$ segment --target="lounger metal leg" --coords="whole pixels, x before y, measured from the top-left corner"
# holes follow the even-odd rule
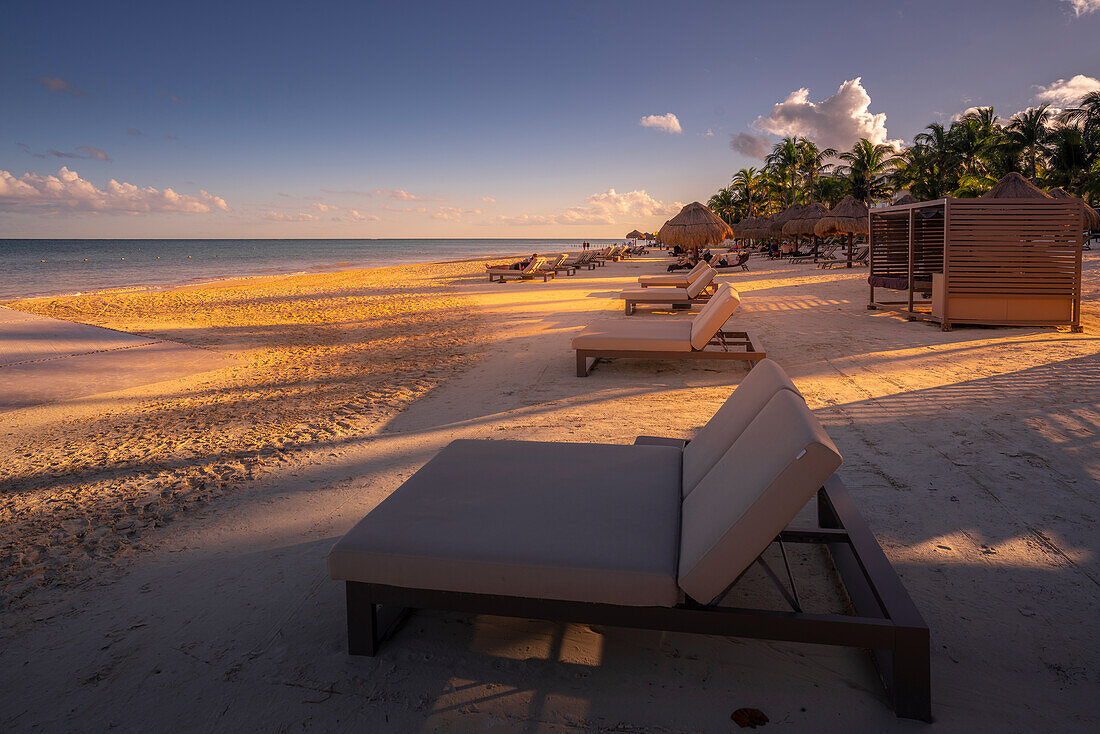
[[[585,352],[578,350],[576,354],[577,377],[586,377],[594,366],[598,360],[598,358],[589,357]]]
[[[895,642],[892,654],[892,667],[889,685],[889,691],[895,713],[898,717],[931,721],[930,666],[930,642],[928,629],[899,627],[895,633]]]
[[[348,649],[350,655],[375,656],[379,643],[377,606],[371,598],[368,585],[356,582],[346,581],[346,598]]]

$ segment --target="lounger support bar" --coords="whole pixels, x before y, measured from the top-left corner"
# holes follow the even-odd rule
[[[819,527],[786,529],[781,535],[782,541],[824,544],[830,552],[855,614],[813,614],[784,611],[707,606],[689,598],[675,607],[641,607],[419,589],[346,581],[349,652],[354,655],[373,655],[409,609],[430,609],[679,632],[857,647],[871,649],[892,706],[899,717],[931,721],[930,696],[930,645],[929,630],[839,478],[833,476],[818,492]],[[398,611],[397,623],[385,624],[383,611]]]

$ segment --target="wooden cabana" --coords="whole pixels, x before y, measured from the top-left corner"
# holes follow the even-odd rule
[[[1081,268],[1085,209],[1081,200],[1053,199],[1042,193],[1042,198],[1018,198],[944,199],[872,209],[869,213],[869,308],[903,311],[910,320],[922,319],[937,322],[945,332],[958,323],[996,325],[1070,325],[1073,331],[1080,331]],[[902,300],[881,300],[875,293],[883,289],[906,292]]]

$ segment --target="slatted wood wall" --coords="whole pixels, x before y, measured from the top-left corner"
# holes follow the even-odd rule
[[[1080,258],[1084,224],[1082,203],[1073,200],[1017,199],[980,200],[952,199],[948,202],[946,235],[947,239],[947,262],[945,269],[948,293],[952,296],[993,295],[1008,297],[1049,297],[1079,299],[1081,290]]]
[[[872,210],[870,214],[870,226],[872,233],[872,243],[870,255],[870,274],[876,276],[907,278],[909,273],[909,208],[900,209]],[[944,203],[937,203],[914,208],[913,225],[914,251],[913,273],[915,280],[930,280],[933,273],[943,272],[944,234]]]

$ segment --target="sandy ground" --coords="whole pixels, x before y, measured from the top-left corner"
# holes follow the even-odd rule
[[[346,656],[342,587],[325,576],[324,555],[335,540],[445,444],[461,436],[628,443],[640,432],[690,437],[747,373],[741,365],[634,361],[599,365],[589,378],[576,378],[569,337],[595,318],[625,318],[613,294],[638,275],[657,271],[655,262],[625,262],[548,283],[489,284],[466,264],[259,281],[165,292],[18,304],[20,308],[226,350],[250,360],[237,370],[0,416],[5,544],[0,723],[5,730],[354,731],[732,731],[735,708],[761,708],[776,727],[794,731],[913,731],[927,726],[892,717],[866,654],[853,650],[427,612],[417,614],[375,659]],[[1100,724],[1097,542],[1100,402],[1100,256],[1086,257],[1085,334],[1051,329],[936,327],[865,309],[866,273],[752,260],[753,271],[721,275],[743,293],[739,319],[790,373],[846,458],[840,472],[933,631],[933,726],[940,731],[1092,731]],[[826,567],[810,553],[795,562],[815,604],[828,602]],[[387,338],[388,306],[417,344],[434,345],[417,364]],[[763,579],[751,576],[737,593],[756,598],[770,594]],[[687,318],[682,314],[639,313],[634,319]],[[86,538],[118,516],[111,530],[89,543]],[[163,485],[154,503],[137,501]]]

